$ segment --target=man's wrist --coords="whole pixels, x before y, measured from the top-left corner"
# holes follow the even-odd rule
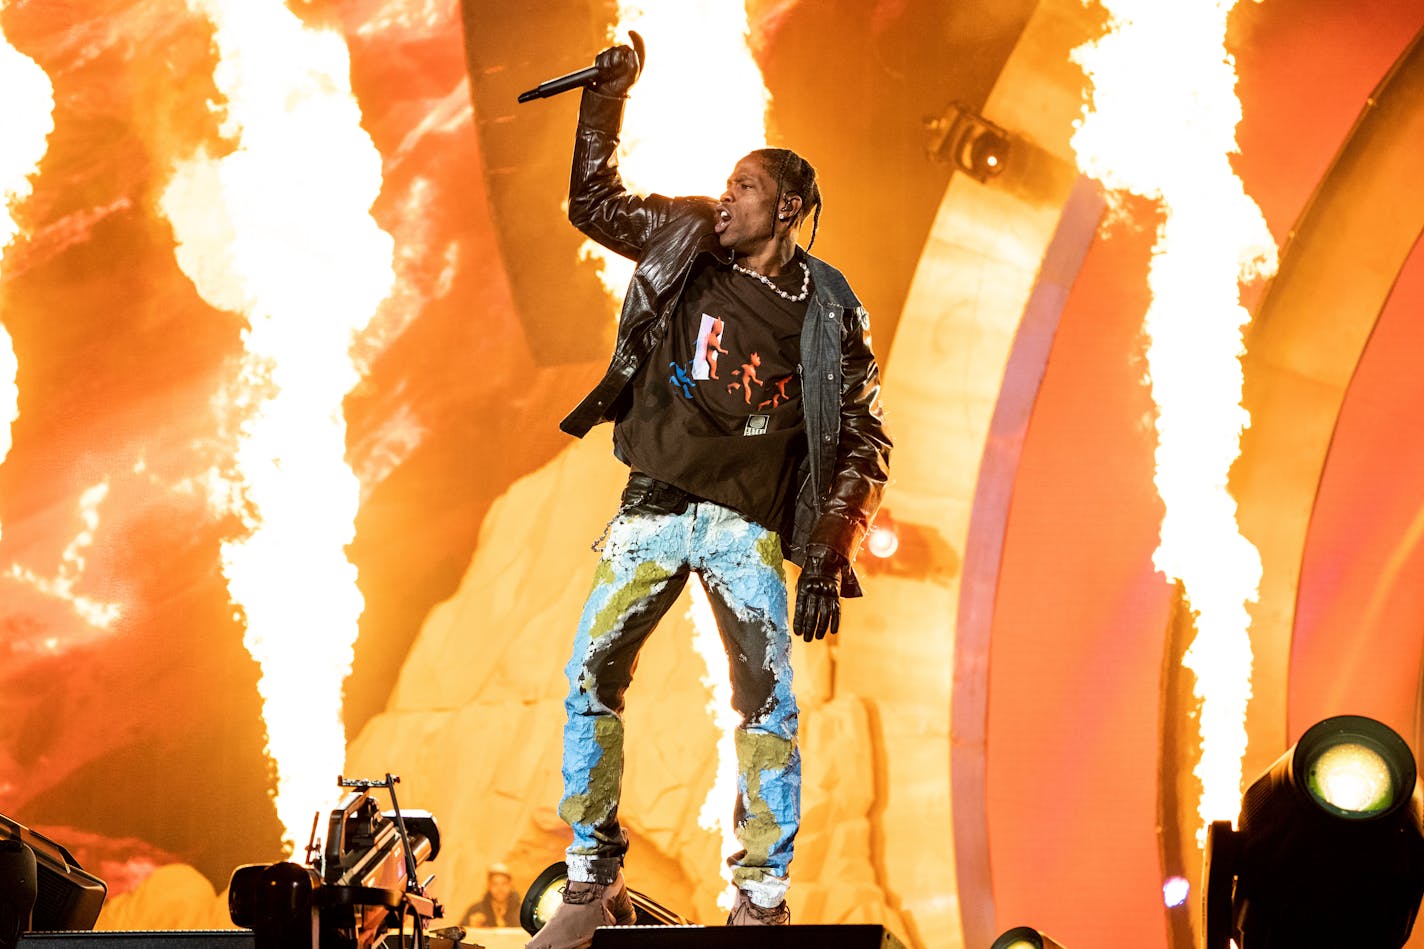
[[[580,104],[579,125],[616,134],[621,127],[627,96],[602,92],[592,87],[584,87]]]
[[[815,543],[809,545],[807,549],[806,571],[818,575],[839,577],[840,573],[848,566],[848,561],[842,554],[830,547],[823,544]]]
[[[848,563],[852,562],[866,531],[863,524],[842,514],[829,512],[821,515],[814,525],[807,543],[808,557],[811,550],[818,546],[827,548],[834,551]]]

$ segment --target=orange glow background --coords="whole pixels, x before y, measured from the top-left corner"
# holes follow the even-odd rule
[[[219,894],[235,865],[283,858],[256,679],[221,571],[221,546],[241,525],[207,507],[202,478],[225,454],[212,403],[241,355],[242,318],[207,305],[175,262],[173,231],[158,205],[175,163],[202,145],[218,147],[210,24],[179,0],[12,0],[0,10],[5,36],[46,71],[55,90],[55,129],[0,273],[0,321],[15,340],[20,411],[0,474],[0,812],[60,840],[118,896],[140,892],[157,868],[192,867]],[[1070,947],[1185,947],[1183,913],[1163,909],[1162,790],[1180,779],[1163,752],[1174,591],[1151,566],[1161,508],[1152,484],[1152,433],[1140,338],[1153,213],[1137,202],[1083,244],[1039,375],[1002,378],[1003,391],[1033,393],[998,562],[980,563],[891,484],[885,509],[903,525],[899,558],[865,568],[866,599],[849,605],[836,653],[800,656],[810,726],[833,720],[856,782],[823,784],[815,795],[861,794],[862,847],[841,866],[827,844],[801,922],[840,921],[836,873],[869,889],[876,914],[913,947],[977,946],[987,930],[1031,923]],[[347,767],[403,773],[402,804],[435,810],[467,793],[455,773],[498,771],[516,798],[558,768],[496,757],[505,737],[485,720],[460,743],[416,722],[419,643],[471,682],[512,662],[540,683],[509,698],[509,709],[556,707],[564,640],[533,640],[516,605],[468,599],[476,559],[507,548],[551,564],[592,538],[572,534],[541,552],[547,511],[495,531],[489,516],[510,490],[570,451],[556,424],[607,363],[607,309],[580,345],[579,264],[512,243],[509,230],[536,210],[497,188],[466,55],[483,16],[512,18],[538,38],[542,16],[452,0],[290,0],[293,13],[346,39],[361,122],[381,157],[384,183],[371,215],[394,240],[395,288],[357,344],[361,380],[344,399],[348,462],[361,484],[350,558],[365,602],[342,714],[348,740],[367,739]],[[930,236],[943,200],[977,185],[926,156],[923,121],[957,100],[998,120],[1048,112],[1065,134],[1077,108],[1012,73],[1042,54],[1020,42],[1054,3],[749,0],[750,45],[771,96],[766,141],[798,149],[820,168],[827,202],[815,251],[845,271],[872,314],[898,453],[937,443],[972,403],[918,406],[896,342],[912,338],[912,286],[943,251]],[[1391,281],[1366,347],[1351,375],[1304,530],[1297,594],[1283,604],[1287,633],[1267,643],[1248,720],[1248,780],[1319,718],[1348,711],[1383,719],[1420,750],[1420,677],[1424,635],[1424,395],[1424,254],[1416,247]],[[1234,165],[1289,259],[1293,234],[1375,88],[1424,28],[1418,0],[1268,0],[1239,5],[1229,27],[1244,115]],[[450,854],[436,866],[453,913],[479,898],[488,861],[515,861],[519,886],[559,853],[545,824],[494,844],[469,800],[443,829]],[[80,500],[107,483],[74,592],[120,608],[113,626],[100,630],[22,576],[54,577],[84,524]],[[560,134],[525,153],[562,190],[577,101],[573,95],[520,107],[519,121],[548,121]],[[976,688],[984,698],[976,808],[949,768],[971,739],[950,732],[951,708]],[[996,581],[984,650],[968,663],[954,632],[961,579]],[[576,622],[540,614],[550,599],[587,583],[591,560],[525,579],[529,626]],[[156,898],[107,921],[125,928],[217,925],[210,907],[186,917]],[[473,80],[525,88],[546,78],[488,48]],[[526,273],[570,293],[567,311],[524,313],[517,278]],[[588,41],[551,53],[568,70],[592,59],[609,5],[587,3]],[[1038,177],[1011,169],[997,184],[1058,219]],[[943,338],[947,375],[984,358],[974,338]],[[439,606],[468,603],[451,642],[430,640]],[[986,248],[1009,230],[996,215],[959,215]],[[709,914],[697,882],[659,862],[642,879],[674,881]],[[670,773],[713,738],[700,719],[684,747],[667,750]],[[602,487],[586,500],[595,533],[615,501]],[[1021,166],[1042,170],[1043,142],[1017,148]],[[968,274],[948,288],[971,302],[987,291]],[[928,590],[921,612],[900,613],[910,585]],[[694,668],[684,683],[691,710],[706,703]],[[717,58],[709,56],[706,110],[715,115]],[[857,715],[816,717],[849,696]],[[653,827],[647,841],[680,840],[681,829]],[[373,733],[400,735],[383,754]]]

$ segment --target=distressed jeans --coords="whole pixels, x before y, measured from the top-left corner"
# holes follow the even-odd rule
[[[742,718],[735,737],[739,790],[734,823],[741,850],[729,859],[734,883],[761,905],[775,906],[784,896],[800,810],[800,759],[797,738],[797,708],[792,691],[786,585],[779,537],[720,504],[692,499],[680,513],[621,513],[611,522],[591,592],[585,604],[566,672],[569,681],[563,755],[564,794],[558,813],[573,829],[574,839],[566,853],[570,880],[610,884],[621,866],[629,842],[618,821],[624,739],[621,713],[639,649],[695,570],[702,578],[730,662],[733,706]]]

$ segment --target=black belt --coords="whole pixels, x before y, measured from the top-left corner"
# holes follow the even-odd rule
[[[619,514],[667,515],[684,513],[689,505],[699,498],[673,485],[660,481],[640,472],[633,471],[630,475],[620,499]]]

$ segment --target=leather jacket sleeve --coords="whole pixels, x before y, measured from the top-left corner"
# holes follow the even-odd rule
[[[839,438],[832,478],[821,511],[812,530],[809,544],[823,544],[852,562],[879,506],[888,478],[888,467],[892,441],[886,430],[879,399],[881,375],[872,349],[868,315],[862,307],[847,311],[842,346],[841,409]]]
[[[641,196],[627,192],[619,172],[617,150],[625,98],[602,94],[586,87],[582,97],[571,170],[569,198],[569,219],[582,233],[619,254],[636,261],[641,259],[648,237],[667,220],[674,204],[671,199],[658,195]]]

